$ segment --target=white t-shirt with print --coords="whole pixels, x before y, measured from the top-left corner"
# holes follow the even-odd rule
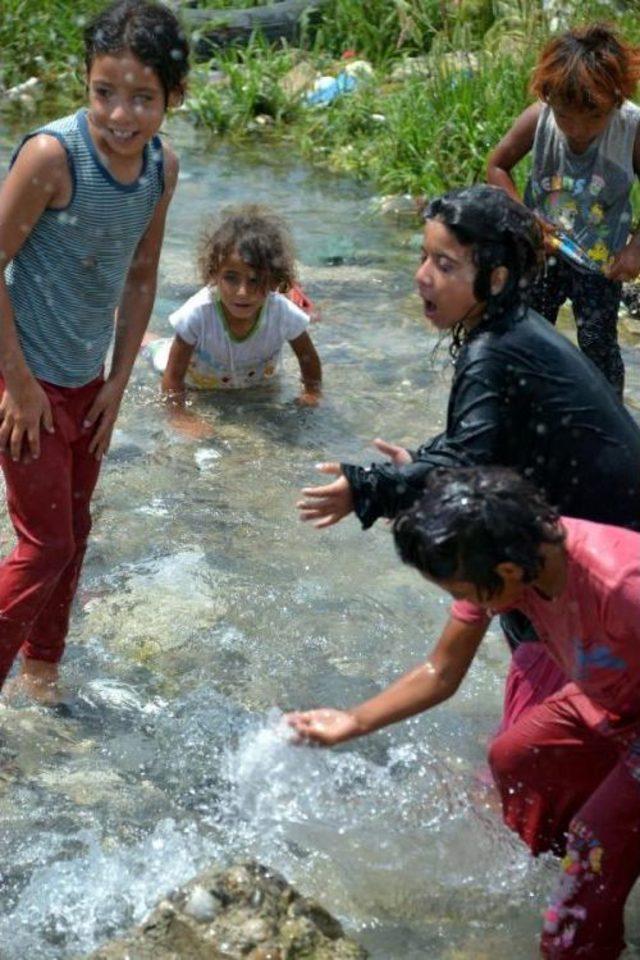
[[[169,321],[181,339],[195,347],[185,379],[188,386],[203,389],[232,389],[263,385],[272,381],[279,371],[282,346],[287,341],[294,340],[308,328],[309,320],[305,313],[282,294],[273,291],[268,294],[257,322],[246,337],[238,339],[229,331],[216,291],[207,286],[202,288],[169,317]],[[163,358],[160,351],[154,351],[154,365],[158,369],[165,367],[168,350]]]

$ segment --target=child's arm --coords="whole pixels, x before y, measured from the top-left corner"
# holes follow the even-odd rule
[[[640,272],[640,228],[630,238],[627,244],[615,257],[613,261],[604,271],[606,276],[613,281],[630,281],[635,279]],[[640,126],[639,126],[634,145],[633,165],[636,175],[640,180]]]
[[[0,367],[5,387],[0,403],[0,449],[8,449],[13,460],[19,460],[26,440],[25,454],[37,459],[40,451],[40,427],[53,432],[53,422],[49,400],[27,365],[17,334],[13,309],[4,278],[4,270],[19,251],[47,207],[67,205],[72,187],[66,154],[63,146],[53,137],[40,135],[32,137],[21,149],[0,190]]]
[[[289,342],[299,362],[303,388],[298,400],[302,405],[315,406],[321,398],[321,391],[322,373],[320,360],[314,345],[309,334],[305,331],[297,337]]]
[[[161,390],[170,400],[179,402],[184,400],[185,390],[185,378],[194,349],[193,345],[189,344],[177,334],[174,337],[161,383]]]
[[[349,710],[340,710],[323,708],[287,714],[287,721],[301,738],[328,746],[370,733],[380,728],[427,710],[449,698],[455,693],[468,670],[488,626],[487,622],[469,624],[450,617],[430,658],[424,663],[411,670],[376,696]]]
[[[171,424],[177,431],[191,439],[199,440],[208,439],[213,436],[212,426],[202,420],[185,408],[185,376],[195,347],[182,339],[179,335],[175,334],[161,383],[161,390],[169,404],[169,417]]]
[[[108,449],[113,429],[128,380],[150,317],[156,290],[158,264],[163,237],[167,211],[177,182],[178,162],[172,151],[164,145],[165,189],[159,201],[150,224],[138,245],[128,272],[116,317],[116,332],[111,370],[102,388],[97,395],[85,421],[87,427],[97,424],[89,448],[98,460]]]
[[[489,157],[487,169],[487,183],[503,188],[512,197],[522,203],[522,199],[511,175],[511,171],[524,156],[532,149],[537,124],[542,104],[536,103],[529,107],[518,117],[509,131],[502,139]]]

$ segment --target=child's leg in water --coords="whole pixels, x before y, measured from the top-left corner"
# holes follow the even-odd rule
[[[601,371],[622,399],[624,383],[624,367],[618,342],[617,329],[618,315],[622,292],[622,285],[597,274],[589,274],[573,271],[571,298],[576,321],[578,342],[581,349]]]
[[[0,604],[3,610],[0,634],[0,683],[4,680],[18,651],[23,655],[22,673],[13,687],[41,700],[56,701],[57,666],[63,654],[71,607],[91,526],[90,501],[102,465],[89,450],[91,431],[83,430],[82,423],[103,381],[99,380],[78,389],[46,388],[53,410],[55,433],[41,435],[41,456],[36,462],[15,463],[4,454],[1,458],[7,486],[7,503],[18,538],[18,545],[0,567]]]
[[[511,727],[527,712],[561,689],[568,681],[566,676],[549,656],[542,642],[521,642],[512,653],[507,676],[503,701],[503,715],[500,725],[493,735],[492,740]],[[481,798],[485,805],[489,804],[498,811],[500,807],[498,798],[493,796],[489,789],[493,786],[493,778],[488,765],[476,771],[476,779],[484,789]]]
[[[524,714],[518,722],[493,742],[490,754],[492,769],[501,793],[505,822],[523,838],[535,855],[549,849],[564,857],[559,883],[546,913],[541,954],[549,960],[568,960],[579,957],[592,960],[615,960],[623,949],[622,926],[624,902],[640,870],[640,783],[623,763],[621,748],[598,730],[606,715],[572,685],[568,684],[561,692]]]
[[[72,447],[73,461],[72,468],[73,534],[76,547],[74,556],[62,573],[43,611],[35,621],[29,638],[22,648],[22,684],[26,693],[36,699],[57,700],[54,683],[57,679],[57,665],[62,655],[69,626],[70,611],[77,587],[92,523],[90,509],[91,498],[97,481],[100,464],[88,450],[91,434],[87,433]]]
[[[616,960],[624,950],[624,907],[632,887],[640,874],[640,784],[622,758],[576,815],[569,826],[565,856],[560,866],[560,876],[544,916],[542,942],[542,956],[551,960],[572,960],[579,957],[591,960]]]

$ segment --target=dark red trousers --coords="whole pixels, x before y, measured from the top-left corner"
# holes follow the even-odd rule
[[[606,714],[571,683],[521,715],[515,723],[493,741],[488,758],[500,792],[505,822],[522,837],[535,855],[550,849],[563,857],[559,881],[544,916],[541,955],[549,960],[617,960],[624,948],[623,913],[626,899],[640,872],[640,723],[635,722],[626,728],[610,728]]]
[[[103,382],[101,377],[80,388],[59,387],[40,381],[51,403],[55,431],[52,435],[41,429],[41,450],[39,459],[27,463],[13,462],[7,453],[0,454],[0,463],[5,478],[8,510],[17,536],[17,545],[0,566],[0,684],[4,681],[18,652],[26,657],[56,663],[62,658],[68,628],[70,609],[75,592],[91,526],[90,502],[102,464],[87,450],[94,429],[84,429],[82,424]],[[5,386],[0,379],[0,393]]]

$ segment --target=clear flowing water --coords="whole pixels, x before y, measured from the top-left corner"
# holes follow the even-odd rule
[[[446,600],[396,561],[388,529],[380,523],[365,535],[352,520],[321,534],[298,523],[294,509],[298,489],[315,480],[314,462],[327,459],[373,460],[373,436],[414,445],[442,427],[450,373],[446,351],[425,327],[411,286],[419,241],[419,228],[381,219],[366,188],[297,163],[288,149],[222,147],[179,122],[172,128],[184,170],[169,219],[152,330],[168,334],[167,313],[196,289],[193,246],[204,214],[217,205],[246,198],[273,203],[289,218],[296,238],[305,288],[323,309],[313,334],[324,363],[327,399],[316,411],[296,408],[296,368],[290,357],[279,393],[195,398],[192,409],[214,432],[208,440],[189,439],[172,428],[147,363],[138,362],[95,501],[95,525],[75,612],[64,669],[70,717],[22,706],[0,707],[0,956],[5,960],[62,960],[85,952],[142,917],[158,897],[211,862],[254,857],[281,871],[307,895],[317,896],[379,960],[534,959],[540,909],[556,875],[554,862],[533,862],[492,810],[482,784],[483,747],[498,718],[507,654],[497,633],[488,636],[459,695],[432,713],[333,751],[299,748],[288,743],[280,719],[282,710],[321,704],[346,705],[371,694],[425,655],[445,616]],[[640,371],[633,346],[625,347],[632,404],[640,403]],[[640,940],[640,914],[634,903],[629,913],[631,940]],[[13,541],[6,517],[0,528],[3,550]],[[11,135],[0,137],[1,160],[8,158]]]

